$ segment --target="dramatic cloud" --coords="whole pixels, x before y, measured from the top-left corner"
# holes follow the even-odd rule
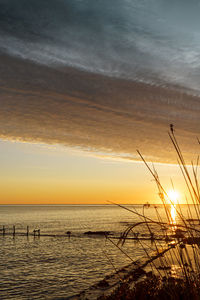
[[[199,18],[200,10],[199,1],[176,0],[172,1],[160,0],[103,0],[99,1],[89,0],[28,0],[0,0],[0,51],[10,55],[34,61],[40,64],[61,67],[71,66],[93,72],[120,78],[130,79],[136,81],[158,84],[165,82],[179,85],[199,91],[200,61],[199,57],[200,49],[200,25]]]
[[[200,103],[200,25],[199,18],[200,8],[199,1],[184,1],[148,0],[103,0],[99,1],[89,0],[28,0],[0,0],[0,136],[4,138],[53,143],[75,146],[94,151],[100,151],[136,157],[136,148],[140,149],[148,160],[175,161],[167,134],[170,123],[174,123],[176,131],[187,157],[193,158],[198,149],[196,141],[200,127],[199,117]]]
[[[148,85],[141,83],[135,83],[130,81],[110,78],[79,71],[71,68],[66,68],[62,70],[57,70],[43,66],[39,66],[29,62],[3,55],[0,58],[1,65],[0,72],[0,138],[19,139],[26,141],[34,141],[50,143],[56,143],[93,150],[100,150],[106,152],[126,153],[130,156],[136,157],[136,149],[140,149],[147,159],[154,161],[161,161],[168,162],[175,161],[167,133],[170,123],[174,123],[178,137],[184,151],[191,160],[197,152],[198,146],[196,141],[200,128],[199,118],[200,102],[199,98],[188,94],[182,89],[174,87]]]

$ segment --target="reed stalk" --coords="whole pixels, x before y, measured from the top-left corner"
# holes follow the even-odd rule
[[[200,299],[200,192],[198,176],[199,156],[198,156],[195,165],[192,161],[190,168],[186,163],[181,148],[176,137],[173,124],[170,124],[170,130],[168,134],[177,156],[177,162],[182,174],[184,182],[189,194],[189,200],[186,196],[186,204],[187,210],[185,214],[179,202],[175,205],[170,198],[161,182],[158,174],[155,168],[149,165],[138,149],[137,152],[155,181],[157,187],[160,200],[165,213],[165,221],[161,216],[157,207],[154,207],[156,217],[154,220],[145,214],[145,205],[142,213],[136,210],[135,208],[131,209],[122,205],[116,204],[120,207],[127,210],[135,215],[140,220],[126,227],[118,242],[117,247],[124,245],[129,235],[136,237],[147,259],[152,258],[152,246],[154,249],[154,256],[157,255],[158,260],[150,264],[153,271],[152,278],[146,280],[146,284],[155,282],[155,275],[157,279],[156,285],[157,289],[153,289],[154,293],[151,298],[134,298],[137,294],[138,285],[136,283],[131,293],[125,282],[127,296],[132,294],[131,298],[126,297],[117,298],[120,293],[116,294],[114,299],[159,299],[157,295],[162,295],[162,299],[191,299]],[[145,225],[152,245],[140,239],[142,229],[143,231]],[[174,223],[170,210],[170,206],[174,208],[178,217],[179,221]],[[163,251],[164,248],[169,249],[162,258],[160,255],[160,247]],[[156,238],[159,232],[162,236],[161,241]],[[172,274],[172,267],[178,270],[176,274]],[[152,291],[152,286],[148,288]],[[173,190],[174,185],[172,181]],[[199,139],[197,140],[200,145]]]

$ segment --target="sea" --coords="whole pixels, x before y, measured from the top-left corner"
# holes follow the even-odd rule
[[[142,248],[140,243],[134,240],[127,240],[124,245],[117,245],[118,240],[111,237],[119,237],[126,230],[129,225],[141,222],[141,218],[137,214],[144,214],[150,218],[155,219],[159,215],[162,221],[166,220],[164,209],[160,206],[129,205],[125,208],[115,205],[90,205],[40,206],[22,206],[0,206],[0,299],[67,299],[88,288],[103,279],[106,275],[114,273],[118,269],[144,257],[145,255],[144,247],[151,247],[150,241],[144,241]],[[149,232],[147,227],[142,224],[135,227],[133,232],[140,232],[141,237],[149,237]],[[84,233],[90,231],[110,231],[110,239],[100,235],[89,235]],[[4,225],[6,234],[13,231],[13,225],[15,225],[15,236],[11,235],[3,235],[2,229]],[[30,236],[21,236],[17,233],[26,232],[28,225],[29,227]],[[34,229],[40,229],[41,235],[35,237],[32,235]],[[71,231],[70,238],[66,231]],[[158,237],[162,232],[156,231]],[[174,211],[171,212],[175,221]]]

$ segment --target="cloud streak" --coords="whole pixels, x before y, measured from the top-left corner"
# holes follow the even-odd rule
[[[196,141],[200,128],[199,120],[200,100],[197,96],[191,95],[183,89],[175,86],[158,86],[107,77],[76,70],[72,68],[65,68],[58,70],[4,55],[0,55],[0,137],[8,139],[19,139],[25,141],[43,142],[51,144],[59,144],[78,147],[93,151],[102,151],[112,155],[115,153],[136,159],[136,149],[139,149],[146,156],[147,160],[165,162],[176,162],[167,134],[169,123],[173,123],[177,129],[177,134],[184,151],[188,159],[192,159],[198,148]]]
[[[158,84],[162,82],[175,83],[193,89],[199,93],[200,61],[199,57],[200,45],[200,27],[199,17],[200,7],[198,1],[189,2],[185,0],[180,1],[152,0],[105,0],[97,1],[89,0],[85,1],[75,0],[43,0],[17,0],[0,0],[0,51],[7,54],[41,64],[57,67],[63,67],[70,66],[105,75],[120,78],[131,79],[135,81]]]

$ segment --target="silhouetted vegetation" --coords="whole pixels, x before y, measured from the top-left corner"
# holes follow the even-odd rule
[[[133,299],[141,300],[150,299],[174,300],[181,299],[200,299],[200,193],[198,179],[198,170],[199,156],[195,163],[191,162],[191,166],[187,165],[176,138],[173,124],[170,124],[169,137],[175,149],[177,156],[178,165],[180,169],[189,195],[189,199],[186,198],[187,205],[184,214],[180,202],[175,203],[171,200],[161,182],[157,172],[154,167],[149,165],[139,151],[138,152],[142,160],[151,174],[157,186],[159,196],[165,212],[164,220],[156,206],[155,211],[156,219],[151,218],[145,214],[145,209],[143,209],[143,213],[139,212],[135,209],[131,209],[121,206],[137,216],[139,218],[138,222],[128,225],[124,232],[123,232],[119,241],[118,246],[122,246],[130,235],[137,237],[147,259],[152,257],[152,246],[156,250],[153,254],[157,261],[150,259],[151,268],[151,272],[146,273],[146,278],[143,273],[143,280],[135,281],[130,278],[123,281],[118,288],[112,295],[105,297],[99,299],[115,300],[124,299],[128,300]],[[142,234],[141,229],[145,226],[149,234],[151,245],[149,246],[139,238]],[[178,222],[174,222],[174,220],[170,210],[172,207],[175,211],[177,216]],[[163,238],[160,242],[156,237],[157,231],[162,232]],[[164,248],[167,250],[163,256],[159,254]]]

